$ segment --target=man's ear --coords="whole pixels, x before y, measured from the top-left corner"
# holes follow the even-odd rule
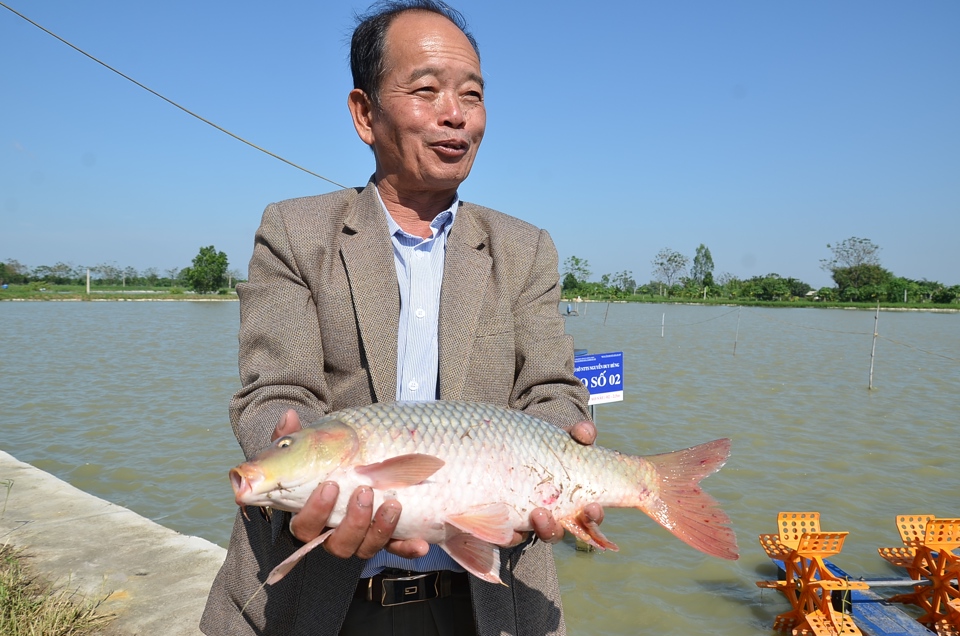
[[[372,128],[372,121],[373,105],[368,95],[360,89],[352,89],[348,96],[348,105],[355,128],[362,141],[369,146],[373,146],[374,136]]]

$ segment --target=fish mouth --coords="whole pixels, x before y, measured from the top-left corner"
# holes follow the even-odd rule
[[[255,494],[255,488],[265,480],[265,476],[261,470],[255,467],[245,464],[234,468],[229,472],[229,476],[235,495],[235,500],[238,506],[250,505],[254,503],[252,500]]]

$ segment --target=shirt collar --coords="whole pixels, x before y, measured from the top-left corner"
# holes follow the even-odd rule
[[[456,214],[459,207],[459,194],[455,193],[454,199],[449,207],[434,218],[430,225],[433,232],[433,239],[442,233],[448,233],[455,219]],[[387,220],[390,236],[394,236],[398,235],[414,238],[399,226],[390,214],[380,196],[379,189],[376,189],[381,206]],[[421,240],[431,240],[420,237],[415,237]]]

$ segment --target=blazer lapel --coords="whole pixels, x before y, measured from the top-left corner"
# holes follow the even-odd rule
[[[385,217],[374,186],[370,182],[358,197],[351,212],[345,217],[341,249],[360,333],[365,359],[360,361],[369,369],[372,378],[375,402],[388,402],[396,400],[397,364],[397,343],[399,324],[399,292],[392,246]]]
[[[476,332],[492,264],[487,245],[488,235],[478,224],[469,205],[465,203],[458,212],[448,239],[440,301],[438,337],[439,341],[439,378],[441,399],[456,399],[462,396],[467,370],[467,363]]]

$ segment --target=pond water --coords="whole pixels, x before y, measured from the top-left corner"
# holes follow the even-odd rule
[[[702,556],[635,510],[608,510],[603,532],[620,546],[619,553],[577,552],[570,541],[555,547],[570,634],[770,634],[774,616],[788,608],[783,598],[754,584],[775,574],[756,538],[759,533],[775,532],[778,511],[820,511],[824,531],[850,531],[838,563],[855,576],[903,576],[878,557],[876,547],[898,545],[894,516],[911,512],[960,517],[957,429],[960,394],[960,315],[919,312],[880,312],[872,389],[868,389],[875,318],[869,311],[588,303],[565,322],[578,347],[593,353],[624,351],[625,401],[596,407],[601,445],[640,455],[664,452],[727,436],[734,441],[728,465],[703,483],[732,519],[740,543],[742,559],[732,563]],[[227,402],[237,387],[237,302],[0,302],[0,372],[4,380],[0,406],[0,448],[91,493],[127,507],[166,526],[226,546],[236,508],[225,473],[243,458],[228,425]]]

